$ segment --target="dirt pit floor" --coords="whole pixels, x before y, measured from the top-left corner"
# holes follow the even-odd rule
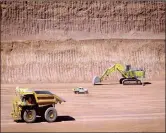
[[[1,85],[1,131],[4,132],[8,131],[13,132],[64,132],[86,132],[90,131],[101,132],[141,132],[161,132],[165,131],[165,81],[151,81],[151,84],[147,84],[146,86],[134,85],[136,86],[124,86],[116,82],[112,82],[108,84],[94,86],[89,83],[79,84],[77,83],[67,84],[4,84]],[[18,85],[21,87],[27,87],[34,88],[38,90],[48,90],[64,98],[66,102],[62,104],[58,104],[56,107],[59,116],[55,122],[49,123],[42,121],[38,118],[36,123],[32,123],[28,124],[23,122],[19,123],[14,122],[10,116],[11,110],[11,101],[14,95],[16,85]],[[79,86],[88,88],[90,94],[74,94],[71,88]]]

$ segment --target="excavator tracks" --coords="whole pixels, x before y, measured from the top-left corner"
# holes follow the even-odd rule
[[[142,85],[142,82],[140,80],[136,79],[124,79],[122,82],[123,85]]]

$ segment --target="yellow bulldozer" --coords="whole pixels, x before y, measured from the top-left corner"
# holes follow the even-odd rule
[[[100,83],[108,76],[112,73],[116,71],[120,72],[122,76],[122,77],[119,81],[120,84],[127,85],[144,85],[143,81],[145,78],[145,70],[141,69],[135,69],[131,68],[131,65],[126,65],[126,68],[121,64],[118,63],[109,68],[105,70],[105,71],[100,77],[96,76],[94,77],[92,82],[94,86],[95,85],[96,85]]]
[[[36,118],[36,116],[40,116],[44,118],[45,118],[46,121],[51,122],[55,121],[57,117],[57,112],[55,108],[55,104],[59,103],[66,102],[65,100],[58,96],[48,91],[34,91],[28,88],[22,88],[16,87],[16,95],[12,103],[12,107],[13,107],[11,115],[14,120],[15,121],[24,120],[25,122],[30,123],[35,122]]]

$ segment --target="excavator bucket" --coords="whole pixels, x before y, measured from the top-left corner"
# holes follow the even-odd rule
[[[100,78],[97,76],[96,75],[93,79],[92,84],[94,85],[101,82]]]

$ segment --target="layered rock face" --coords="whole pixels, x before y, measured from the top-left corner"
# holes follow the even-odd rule
[[[121,0],[117,1],[113,0],[43,0],[39,1],[31,0],[27,1],[23,0],[18,0],[12,1],[8,0],[2,2],[2,39],[6,40],[13,39],[30,39],[38,37],[38,39],[52,39],[56,40],[69,38],[78,39],[87,39],[106,38],[106,39],[114,37],[115,38],[132,38],[132,37],[145,39],[150,38],[160,38],[154,36],[152,37],[147,35],[154,33],[160,34],[165,32],[165,11],[166,7],[164,1],[156,0],[143,1],[141,0]],[[139,32],[144,32],[143,35]]]
[[[24,1],[14,0],[16,1],[4,0],[1,3],[2,16],[1,19],[1,77],[2,83],[25,83],[76,82],[90,82],[95,75],[101,75],[107,68],[116,63],[120,63],[124,65],[129,64],[136,68],[143,67],[146,71],[146,78],[149,80],[165,79],[165,73],[165,12],[166,6],[164,1],[159,1],[155,0],[145,1],[140,0],[136,1],[122,0],[117,1],[113,0],[46,0],[36,1],[34,0]],[[110,80],[118,80],[122,76],[118,73],[114,73],[107,78]]]

